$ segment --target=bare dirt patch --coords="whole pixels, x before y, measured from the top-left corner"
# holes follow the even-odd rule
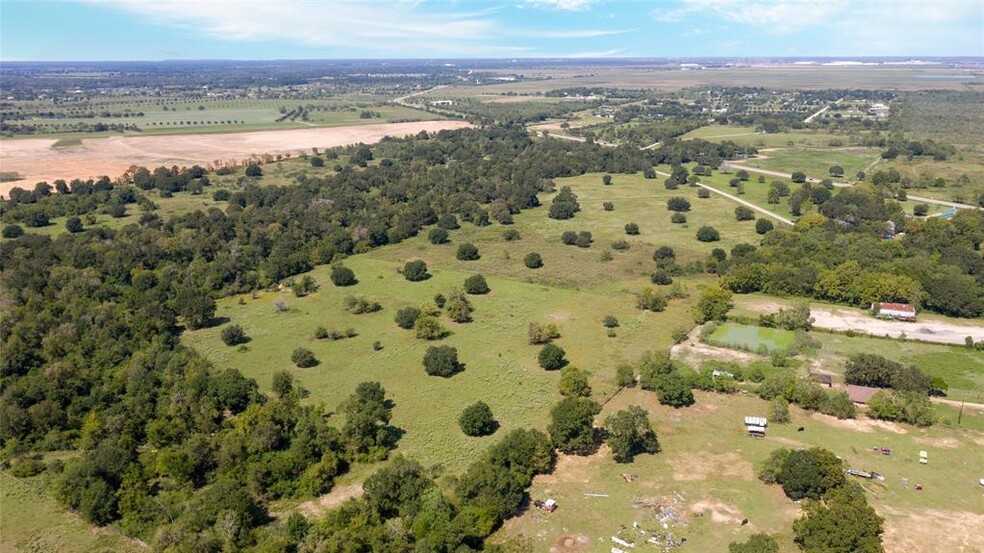
[[[960,447],[963,445],[959,441],[953,438],[940,438],[936,439],[932,438],[923,438],[914,438],[913,441],[917,443],[934,447],[945,449],[955,449]]]
[[[34,139],[0,140],[0,159],[5,171],[18,172],[24,176],[24,181],[0,183],[0,194],[6,195],[13,186],[32,187],[36,182],[78,178],[97,178],[106,174],[115,179],[133,165],[151,166],[174,165],[184,166],[198,164],[203,166],[220,163],[239,162],[251,156],[309,151],[312,147],[325,148],[360,143],[374,143],[388,136],[402,137],[424,130],[429,132],[467,127],[468,123],[450,120],[441,120],[326,128],[320,128],[217,134],[196,134],[165,136],[121,136],[81,139],[80,144],[66,148],[55,148],[58,139]]]
[[[739,509],[735,506],[720,501],[702,500],[691,505],[691,511],[696,514],[710,514],[712,522],[720,524],[727,523],[731,523],[740,524],[744,519]]]
[[[838,419],[835,417],[818,413],[813,413],[812,418],[834,427],[846,429],[864,433],[870,433],[876,430],[884,430],[898,434],[905,434],[909,432],[900,425],[891,422],[871,419]]]
[[[699,362],[710,359],[728,362],[753,362],[759,357],[750,353],[732,349],[713,346],[699,342],[699,335],[703,326],[697,326],[691,331],[686,340],[671,347],[670,354],[673,359],[684,359]]]
[[[550,474],[541,475],[537,477],[539,482],[546,484],[565,482],[580,482],[587,483],[591,481],[590,464],[595,456],[586,456],[568,455],[560,454],[558,458],[554,471]],[[596,455],[602,455],[601,451]]]
[[[674,481],[701,481],[713,477],[717,478],[726,477],[738,478],[751,481],[754,477],[754,466],[738,454],[733,453],[703,455],[699,457],[689,457],[683,462],[676,464],[673,475]]]
[[[984,513],[930,509],[914,512],[882,507],[879,511],[886,518],[883,542],[886,553],[906,553],[916,551],[942,551],[958,553],[984,552]]]
[[[297,511],[304,515],[311,517],[318,516],[325,511],[340,505],[350,498],[360,497],[363,493],[363,488],[361,483],[357,483],[349,485],[338,487],[334,489],[330,492],[315,499],[301,504],[297,507]]]
[[[575,552],[585,550],[591,541],[584,535],[564,535],[559,537],[555,541],[553,546],[549,549],[550,553]]]

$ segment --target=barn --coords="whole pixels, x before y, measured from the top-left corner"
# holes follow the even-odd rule
[[[873,313],[876,317],[883,318],[890,318],[905,321],[916,321],[916,311],[915,307],[909,304],[899,303],[872,303],[872,309]]]

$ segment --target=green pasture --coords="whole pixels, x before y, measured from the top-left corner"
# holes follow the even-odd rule
[[[737,189],[730,186],[729,182],[736,177],[735,171],[727,172],[716,172],[711,176],[700,176],[701,183],[730,194],[738,196],[742,199],[764,209],[793,220],[798,217],[792,215],[788,201],[788,197],[781,198],[779,204],[768,204],[768,193],[771,182],[779,180],[787,183],[791,191],[795,191],[800,185],[791,183],[786,179],[776,177],[766,176],[766,182],[759,183],[755,174],[751,174],[750,179],[744,182],[744,193],[740,195]],[[803,213],[808,213],[813,207],[808,202],[804,207]],[[778,227],[782,224],[767,217]],[[757,212],[756,217],[766,217]],[[687,168],[692,170],[692,166]]]
[[[44,475],[30,478],[16,478],[5,472],[0,472],[0,551],[7,553],[133,553],[147,549],[124,537],[111,528],[97,528],[84,521],[80,516],[62,507],[52,495]]]
[[[771,150],[763,153],[763,157],[749,159],[744,163],[748,166],[787,173],[801,171],[811,177],[821,179],[829,177],[837,181],[853,180],[857,173],[864,170],[879,157],[880,150],[872,148],[846,148],[814,149],[792,148],[788,149]],[[830,177],[829,170],[833,165],[840,165],[844,170],[844,177]]]

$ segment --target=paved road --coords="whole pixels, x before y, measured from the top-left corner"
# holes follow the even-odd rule
[[[755,211],[770,217],[780,222],[791,226],[795,224],[793,221],[756,205],[729,193],[724,192],[713,187],[699,182],[696,182],[697,186],[708,190],[712,193],[720,195],[747,207]],[[671,175],[656,170],[657,174],[668,177]]]
[[[773,176],[781,178],[790,179],[791,175],[787,173],[748,166],[741,162],[731,161],[722,164],[722,167],[729,170],[736,169],[743,169],[749,172]],[[914,201],[951,207],[961,209],[982,209],[979,207],[971,205],[941,200],[908,194],[907,198]],[[845,188],[853,186],[849,183],[833,182],[833,186]],[[807,182],[816,183],[820,182],[820,179],[811,178],[807,178]]]

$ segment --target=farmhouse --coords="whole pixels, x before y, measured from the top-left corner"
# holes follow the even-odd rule
[[[847,390],[847,394],[854,403],[862,404],[866,404],[875,393],[879,391],[879,388],[855,385],[848,385]]]
[[[896,319],[904,321],[916,321],[916,311],[913,305],[900,303],[876,303],[871,304],[873,313],[876,317],[884,317]]]

